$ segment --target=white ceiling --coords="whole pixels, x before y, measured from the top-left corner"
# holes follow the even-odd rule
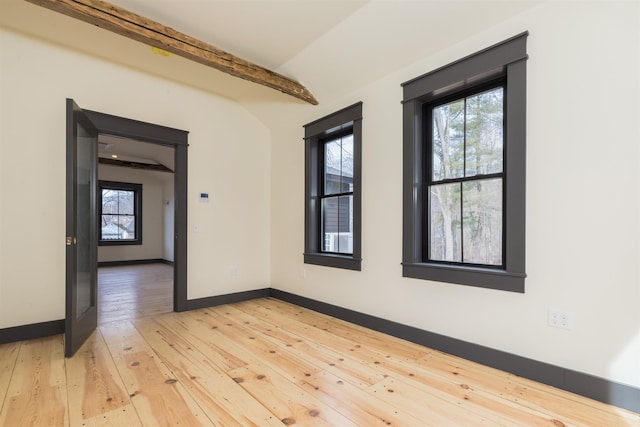
[[[175,157],[174,148],[167,146],[139,141],[112,135],[104,134],[98,135],[98,156],[104,158],[113,158],[117,160],[162,165],[173,171],[174,169]]]
[[[314,40],[365,4],[367,0],[159,0],[114,0],[110,2],[131,11],[164,24],[184,33],[214,45],[235,55],[251,61],[270,69],[276,69],[288,61]]]
[[[137,13],[297,80],[306,86],[321,103],[335,95],[359,88],[391,72],[445,48],[541,2],[540,0],[181,0],[110,0],[115,4]],[[241,102],[250,103],[267,99],[298,104],[303,102],[255,84],[238,79],[213,69],[176,56],[165,57],[154,54],[148,46],[21,0],[1,0],[0,25],[45,39],[153,74],[181,82]]]
[[[110,0],[115,4],[292,78],[305,85],[321,103],[364,86],[382,77],[465,39],[537,4],[543,0],[238,0]],[[266,123],[272,118],[271,103],[309,106],[301,101],[276,91],[229,75],[174,55],[167,57],[154,54],[150,47],[91,25],[21,0],[1,0],[0,25],[128,66],[232,99],[244,105]]]

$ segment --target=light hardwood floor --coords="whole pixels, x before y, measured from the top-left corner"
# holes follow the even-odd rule
[[[171,425],[280,426],[285,425],[380,426],[460,426],[493,425],[520,426],[539,425],[640,426],[639,415],[426,348],[273,299],[268,298],[182,313],[172,313],[103,323],[72,359],[64,359],[62,335],[0,346],[0,426]]]
[[[159,263],[157,264],[148,264],[124,266],[102,267],[98,269],[98,323],[102,324],[118,320],[133,319],[166,313],[173,311],[173,266]]]

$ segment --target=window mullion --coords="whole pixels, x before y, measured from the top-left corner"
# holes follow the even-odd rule
[[[490,179],[497,178],[504,178],[505,175],[504,172],[496,172],[498,173],[484,174],[480,174],[468,177],[448,179],[445,179],[431,182],[431,185],[435,185],[453,183],[474,181]]]
[[[337,233],[338,237],[337,252],[340,253],[341,251],[340,245],[341,241],[340,237],[342,233],[341,214],[341,196],[336,196],[337,204]],[[342,193],[343,185],[344,172],[343,169],[343,137],[341,137],[339,142],[340,162],[340,190]]]
[[[320,197],[325,198],[341,196],[346,196],[353,195],[353,192],[339,192],[341,193],[336,193],[326,194]]]
[[[460,254],[460,262],[463,263],[465,262],[465,247],[464,218],[464,205],[463,182],[459,182],[460,206],[460,243],[461,247]],[[463,168],[462,175],[465,179],[467,176],[467,170],[466,166],[467,156],[466,157],[467,149],[467,107],[468,97],[464,97],[464,109],[463,132]]]
[[[464,249],[464,245],[465,241],[464,236],[464,205],[463,200],[464,202],[463,187],[463,182],[459,182],[460,205],[460,242],[461,246],[460,255],[461,256],[460,261],[463,264],[465,259],[464,254],[465,254]]]
[[[463,133],[463,166],[462,177],[466,177],[466,166],[467,138],[467,97],[465,97],[464,100],[464,110]]]
[[[120,227],[120,191],[116,189],[116,207],[115,212],[117,220],[117,230],[118,236],[117,234],[117,239],[120,240],[122,239]]]

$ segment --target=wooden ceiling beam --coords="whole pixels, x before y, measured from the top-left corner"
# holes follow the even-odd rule
[[[107,165],[124,167],[142,170],[147,170],[163,172],[174,173],[174,171],[165,166],[161,164],[154,164],[131,161],[115,159],[111,158],[98,157],[98,163],[101,164]]]
[[[157,22],[117,6],[101,0],[25,0],[31,3],[44,7],[157,48],[164,50],[243,79],[275,89],[314,105],[319,104],[314,96],[302,85],[296,81],[280,74],[229,53],[207,43],[189,36]]]

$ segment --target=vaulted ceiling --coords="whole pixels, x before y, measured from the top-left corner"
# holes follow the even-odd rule
[[[499,22],[538,4],[541,0],[215,0],[109,0],[113,4],[153,20],[302,83],[321,103],[364,86],[394,71],[458,42]],[[271,105],[292,108],[315,108],[310,105],[272,89],[240,79],[175,55],[165,56],[156,54],[149,46],[22,0],[0,0],[0,25],[14,30],[228,98],[239,102],[267,124],[283,114]],[[153,153],[153,148],[130,144],[116,144],[112,140],[111,149],[132,158],[144,158],[166,164],[165,154]],[[148,150],[147,156],[137,151],[128,153],[125,147]]]
[[[110,0],[116,5],[156,21],[298,81],[307,87],[320,103],[339,94],[351,91],[378,79],[387,74],[462,40],[536,4],[541,1],[481,0]],[[270,89],[234,77],[174,55],[166,57],[154,54],[149,46],[21,0],[2,0],[0,25],[157,75],[177,81],[247,104],[255,105],[266,102],[302,104],[302,102]]]

